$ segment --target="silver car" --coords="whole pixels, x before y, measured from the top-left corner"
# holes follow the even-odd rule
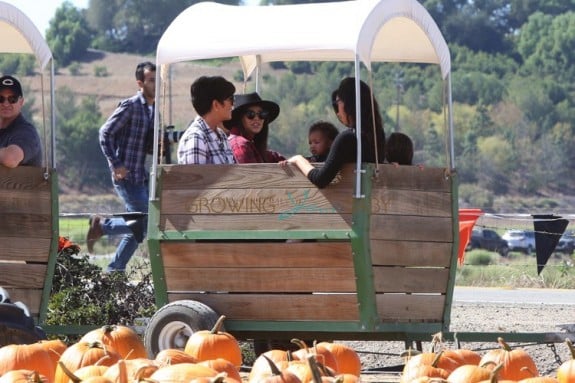
[[[502,238],[507,241],[508,246],[510,251],[519,251],[529,255],[535,250],[535,237],[533,231],[519,230],[513,229],[515,230],[509,230],[503,234]]]

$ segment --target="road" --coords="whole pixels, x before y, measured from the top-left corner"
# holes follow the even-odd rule
[[[502,303],[517,303],[540,304],[575,305],[575,289],[542,289],[524,288],[520,289],[508,288],[460,287],[455,287],[453,298],[454,302],[479,302]]]

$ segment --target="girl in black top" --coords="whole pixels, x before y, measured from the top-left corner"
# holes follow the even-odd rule
[[[338,134],[332,145],[328,156],[322,168],[315,168],[301,155],[294,156],[284,162],[295,164],[310,181],[320,188],[327,186],[335,177],[345,163],[356,163],[357,152],[356,125],[355,119],[356,113],[355,78],[349,77],[342,80],[337,90],[332,93],[332,101],[334,109],[339,121],[348,128]],[[369,86],[360,80],[361,114],[361,131],[362,149],[361,158],[362,162],[384,162],[385,135],[382,120],[377,102],[372,96]],[[372,112],[372,104],[374,109]]]

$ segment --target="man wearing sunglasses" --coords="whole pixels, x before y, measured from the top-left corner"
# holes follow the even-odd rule
[[[24,102],[21,84],[16,78],[7,75],[0,77],[0,165],[11,168],[21,165],[30,166],[42,166],[42,154],[40,138],[35,127],[22,116],[21,111]]]

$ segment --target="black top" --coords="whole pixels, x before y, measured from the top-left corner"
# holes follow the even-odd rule
[[[0,147],[4,148],[10,145],[17,145],[24,151],[24,158],[20,164],[26,166],[42,166],[42,149],[39,135],[35,127],[30,123],[20,114],[20,115],[6,127],[0,130]]]
[[[354,129],[348,128],[337,135],[331,147],[328,155],[322,167],[312,169],[308,174],[307,178],[319,188],[326,187],[333,180],[345,163],[355,163],[357,155],[357,144],[356,133]],[[370,145],[366,145],[364,140],[362,143],[362,162],[371,163],[376,163],[375,148]],[[379,163],[383,162],[384,158],[384,154],[382,151],[379,155]]]

